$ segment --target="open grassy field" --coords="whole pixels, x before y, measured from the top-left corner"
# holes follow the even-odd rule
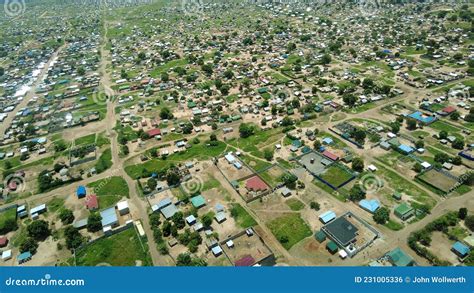
[[[237,224],[242,228],[248,228],[256,225],[257,223],[253,217],[239,204],[235,203],[236,204],[232,204],[231,213],[231,214],[234,218]]]
[[[150,255],[149,255],[147,243],[142,239],[140,239],[134,228],[130,228],[109,237],[104,237],[76,252],[76,266],[109,266],[135,266],[139,265],[144,266],[149,266],[152,264]]]
[[[376,167],[380,170],[377,171],[379,175],[384,177],[385,181],[389,183],[390,187],[397,191],[403,191],[413,199],[409,201],[412,203],[419,204],[424,204],[431,209],[436,204],[436,200],[431,197],[427,192],[421,189],[417,186],[408,180],[404,178],[398,174],[386,168],[379,164],[375,163]]]
[[[134,179],[140,178],[140,177],[144,170],[152,171],[161,169],[165,169],[169,167],[174,164],[175,165],[182,162],[193,159],[198,159],[203,160],[218,156],[222,154],[226,151],[227,146],[224,142],[219,142],[217,146],[210,147],[205,144],[207,143],[202,143],[195,145],[183,152],[170,154],[166,159],[158,158],[153,159],[141,164],[129,165],[125,167],[125,170],[129,176],[130,176]]]
[[[123,178],[118,176],[107,178],[88,184],[87,187],[94,189],[89,192],[94,192],[98,196],[99,202],[99,207],[104,208],[112,206],[119,202],[121,198],[125,197],[129,197],[129,188],[126,182]]]
[[[335,164],[333,164],[320,175],[321,178],[335,187],[337,187],[352,178],[353,176],[351,173],[346,170]]]
[[[454,179],[448,176],[441,172],[437,172],[436,170],[432,169],[426,172],[425,172],[418,177],[421,180],[425,182],[438,189],[444,193],[446,193],[453,187],[457,184],[457,180]]]
[[[302,210],[305,206],[304,203],[299,200],[295,198],[291,198],[285,201],[285,203],[289,206],[291,210],[296,211]]]
[[[0,231],[8,232],[9,231],[4,231],[5,227],[5,222],[9,220],[16,220],[16,208],[10,208],[0,213]]]
[[[75,139],[75,145],[77,146],[82,145],[86,145],[95,143],[96,139],[96,133],[88,135]]]
[[[282,244],[285,249],[289,250],[291,247],[305,238],[311,236],[312,234],[311,230],[306,222],[296,212],[291,214],[286,214],[268,222],[267,225],[278,240]]]

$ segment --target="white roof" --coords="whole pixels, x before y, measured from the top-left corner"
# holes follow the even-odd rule
[[[2,260],[7,260],[11,258],[12,256],[12,250],[5,250],[7,251],[3,251],[2,254]]]
[[[431,166],[431,164],[425,161],[426,162],[423,162],[421,163],[422,167],[426,168],[430,168]]]
[[[229,248],[234,246],[234,242],[231,240],[230,240],[226,242],[226,244]]]
[[[368,168],[367,166],[368,170],[372,171],[376,171],[377,170],[376,166],[375,166],[371,164],[370,166],[369,164]]]
[[[123,210],[128,209],[129,205],[128,207],[128,203],[125,199],[125,201],[118,202],[117,205],[117,209],[119,210]]]
[[[347,254],[345,250],[340,250],[339,252],[339,256],[344,259],[345,258],[346,258],[348,254]]]

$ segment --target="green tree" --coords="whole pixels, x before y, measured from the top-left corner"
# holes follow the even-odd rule
[[[267,149],[264,149],[264,154],[263,152],[264,158],[268,161],[272,161],[273,159],[274,153],[273,149],[269,148],[265,148]]]
[[[406,122],[407,122],[407,129],[410,130],[415,130],[417,127],[417,123],[415,119],[408,118]]]
[[[255,127],[251,124],[243,123],[241,123],[239,127],[239,131],[240,135],[242,138],[246,138],[251,136],[253,135],[255,131]]]
[[[31,254],[35,254],[37,250],[38,246],[38,242],[33,238],[31,237],[27,237],[20,243],[20,247],[19,249],[21,253],[26,252],[30,252]]]
[[[352,164],[352,168],[354,171],[361,172],[364,170],[364,162],[362,158],[358,157],[357,157],[353,159]]]
[[[64,231],[64,235],[66,240],[66,247],[71,250],[80,247],[84,241],[84,238],[75,227],[71,226],[67,226]]]
[[[27,229],[28,235],[37,241],[41,241],[45,239],[50,235],[50,231],[49,227],[48,222],[47,222],[43,220],[35,220],[27,226]]]
[[[149,178],[147,181],[147,185],[150,190],[155,190],[157,186],[157,180],[154,178]]]
[[[351,189],[350,191],[349,198],[352,201],[356,202],[361,200],[365,198],[366,194],[366,192],[361,188],[359,184],[355,184]]]
[[[381,208],[377,209],[373,215],[373,220],[377,223],[382,225],[389,221],[390,215],[390,211],[385,207],[379,207]]]
[[[71,224],[74,220],[75,218],[73,213],[71,210],[64,208],[63,210],[62,208],[59,214],[59,218],[63,224]]]
[[[173,119],[173,115],[170,110],[169,108],[165,107],[163,107],[160,111],[160,118],[163,119]]]
[[[474,215],[469,215],[468,217],[467,215],[464,221],[465,221],[466,228],[467,227],[472,231],[474,232]]]
[[[465,219],[467,216],[468,212],[467,208],[463,207],[465,208],[460,208],[458,211],[458,215],[459,219],[464,220],[465,220]]]
[[[320,204],[316,202],[312,201],[311,203],[310,201],[310,208],[316,211],[319,211],[320,209]]]
[[[96,232],[102,229],[102,221],[101,223],[102,218],[100,214],[93,212],[95,213],[91,213],[88,218],[87,229],[90,232]]]

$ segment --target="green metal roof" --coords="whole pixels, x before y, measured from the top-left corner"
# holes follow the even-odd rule
[[[337,244],[335,242],[331,241],[326,244],[326,248],[331,252],[333,253],[337,252],[338,248]]]
[[[321,243],[322,242],[325,240],[326,240],[326,235],[323,231],[319,231],[315,233],[315,239],[319,242]]]
[[[191,197],[191,201],[194,207],[198,208],[204,206],[205,204],[205,200],[201,195],[197,195],[199,196],[196,196],[192,198]]]
[[[403,203],[401,204],[395,208],[395,213],[397,213],[401,215],[405,214],[413,210],[412,206],[411,208],[407,203]]]

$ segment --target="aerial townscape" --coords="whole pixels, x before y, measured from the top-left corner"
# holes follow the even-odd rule
[[[474,266],[474,5],[468,1],[328,0],[5,0],[0,17],[0,266],[410,266]]]

